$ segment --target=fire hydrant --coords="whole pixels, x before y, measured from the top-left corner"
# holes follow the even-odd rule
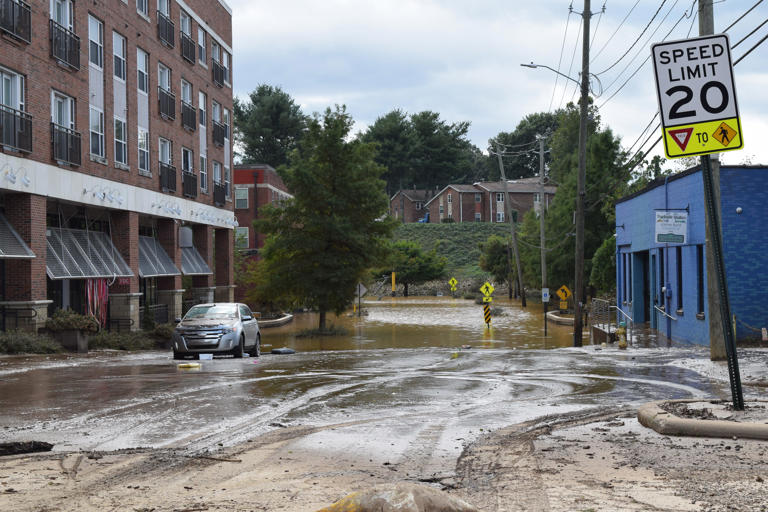
[[[618,343],[617,345],[619,349],[627,349],[626,328],[626,324],[622,321],[616,331]]]

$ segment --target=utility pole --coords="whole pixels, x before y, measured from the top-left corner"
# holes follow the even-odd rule
[[[517,240],[516,229],[514,220],[511,214],[510,198],[508,194],[508,186],[505,174],[500,147],[497,143],[496,148],[501,177],[503,185],[504,196],[505,214],[509,220],[510,224],[512,239],[513,250],[514,254],[521,297],[521,303],[522,307],[527,307],[525,291],[523,284],[520,258]]]
[[[544,216],[546,203],[545,194],[545,183],[544,146],[544,137],[539,137],[539,148],[540,166],[539,177],[539,210],[540,232],[540,249],[541,271],[541,289],[547,288],[546,250],[545,245],[545,225]],[[548,303],[544,302],[543,306],[544,316],[544,334],[546,337],[547,331],[547,316]]]
[[[708,289],[710,341],[711,359],[722,359],[723,351],[727,361],[734,410],[744,410],[743,396],[729,300],[723,253],[720,217],[720,199],[719,164],[713,165],[709,155],[705,155],[700,158],[706,209],[706,227],[707,285]],[[713,0],[699,0],[699,35],[710,35],[714,33]],[[714,307],[720,310],[719,326],[717,321]]]
[[[582,14],[583,20],[581,86],[580,107],[579,140],[579,153],[577,189],[575,253],[575,295],[574,299],[575,305],[574,320],[573,343],[576,348],[582,346],[583,314],[583,307],[585,299],[584,274],[584,234],[586,162],[586,151],[589,79],[589,56],[591,5],[590,0],[584,0],[584,6]]]

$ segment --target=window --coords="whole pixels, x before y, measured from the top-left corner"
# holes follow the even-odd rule
[[[137,12],[145,16],[145,17],[148,16],[148,0],[137,0],[136,3],[137,8]]]
[[[248,188],[236,187],[234,192],[235,200],[235,209],[248,209]]]
[[[103,23],[99,20],[90,15],[89,16],[89,62],[99,68],[103,68]]]
[[[221,105],[215,101],[213,101],[212,104],[212,120],[218,123],[221,123]]]
[[[51,5],[51,19],[58,24],[70,31],[73,31],[73,4],[71,0],[52,0]]]
[[[207,119],[206,108],[207,98],[205,93],[199,90],[199,124],[202,126],[206,126]]]
[[[149,158],[149,135],[147,130],[140,128],[138,130],[138,165],[140,173],[148,174],[150,173]]]
[[[7,69],[0,68],[0,105],[6,106],[16,110],[25,111],[24,86],[24,77]]]
[[[533,201],[536,202],[540,202],[540,194],[538,193],[534,193]]]
[[[159,161],[164,164],[171,165],[172,163],[172,143],[168,140],[161,137],[159,139],[159,145],[158,149],[159,153]]]
[[[158,85],[163,89],[170,92],[171,90],[171,71],[168,67],[161,63],[158,63]]]
[[[496,212],[496,222],[504,222],[504,212]]]
[[[90,154],[100,157],[105,157],[104,138],[104,113],[100,110],[94,107],[90,107]]]
[[[677,294],[677,309],[679,313],[683,308],[683,274],[682,247],[677,245],[676,250],[676,260]]]
[[[182,10],[180,13],[180,28],[181,32],[191,38],[191,19],[189,15]]]
[[[439,214],[441,218],[444,212],[444,207],[442,203],[440,203],[439,208]]]
[[[113,50],[114,72],[114,77],[125,82],[126,79],[126,39],[117,32],[113,32]]]
[[[170,15],[170,0],[158,0],[158,11],[167,17],[171,16]]]
[[[213,163],[213,177],[214,183],[220,184],[221,182],[221,165],[219,162],[215,161]]]
[[[230,137],[230,114],[229,110],[225,108],[224,110],[223,108],[223,124],[225,127],[225,139],[229,139]]]
[[[206,193],[208,189],[207,176],[208,176],[207,171],[207,155],[200,155],[200,189]]]
[[[182,78],[181,83],[182,101],[192,106],[192,85],[188,82]]]
[[[225,165],[224,168],[224,181],[225,193],[225,197],[229,199],[231,196],[231,190],[230,171],[230,167]]]
[[[448,193],[450,194],[447,194],[447,203],[452,203],[452,194]]]
[[[221,64],[225,71],[224,74],[224,80],[227,85],[230,85],[230,66],[229,64],[230,60],[230,56],[228,52],[222,50],[221,53],[222,59]]]
[[[127,165],[127,153],[126,130],[126,122],[123,120],[116,117],[114,119],[114,158],[116,163]]]
[[[212,50],[212,60],[217,63],[220,63],[220,58],[221,52],[219,44],[212,38],[211,44]]]
[[[235,227],[235,246],[240,249],[248,248],[249,242],[249,227]]]
[[[182,171],[190,173],[193,172],[193,160],[194,156],[192,151],[186,148],[182,147]]]
[[[475,201],[476,203],[480,203],[482,199],[482,195],[479,193],[475,193]]]
[[[52,97],[52,121],[56,124],[64,128],[74,130],[75,128],[75,103],[74,98],[65,95],[58,92],[53,92]]]
[[[704,299],[705,291],[704,270],[704,245],[696,245],[697,267],[697,313],[704,315]]]
[[[148,95],[149,87],[148,75],[149,61],[149,57],[147,53],[140,48],[137,48],[137,78],[138,90]]]
[[[481,217],[481,213],[476,212],[474,215],[474,218],[475,222],[480,222],[482,220]]]
[[[659,248],[659,288],[660,290],[666,286],[665,281],[665,267],[664,248]],[[661,302],[663,307],[666,305],[665,295],[662,291],[662,298]]]
[[[415,204],[415,209],[417,210],[421,210],[423,207],[423,203],[421,201],[417,201]]]
[[[496,202],[504,202],[504,194],[502,193],[496,193]]]
[[[199,63],[204,66],[206,66],[206,61],[207,57],[206,50],[206,44],[207,34],[202,28],[198,26],[198,47]]]

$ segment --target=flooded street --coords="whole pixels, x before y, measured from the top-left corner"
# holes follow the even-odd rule
[[[462,446],[455,439],[469,440],[486,430],[543,416],[599,406],[637,403],[660,398],[709,397],[719,393],[712,382],[673,361],[706,357],[704,350],[656,348],[621,351],[611,347],[568,348],[572,339],[569,327],[549,325],[549,337],[543,337],[542,313],[534,306],[524,310],[513,302],[494,303],[503,311],[486,331],[480,306],[466,300],[446,298],[385,299],[365,303],[366,316],[345,316],[331,320],[350,334],[324,338],[296,337],[301,330],[315,327],[316,315],[300,313],[292,324],[263,331],[264,351],[283,346],[296,349],[294,355],[265,355],[240,360],[225,358],[203,361],[201,370],[178,369],[169,352],[120,353],[102,352],[82,356],[22,357],[0,359],[0,441],[32,439],[55,443],[55,450],[110,450],[138,447],[182,447],[195,452],[230,446],[285,426],[320,426],[352,421],[370,423],[360,441],[371,444],[384,440],[390,449],[407,450],[414,437],[427,429],[443,455],[455,457]]]

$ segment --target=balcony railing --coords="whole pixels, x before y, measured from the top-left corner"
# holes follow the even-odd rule
[[[57,124],[51,122],[52,158],[58,162],[62,162],[77,166],[81,165],[81,137],[80,133]]]
[[[53,20],[49,20],[50,28],[51,55],[60,62],[74,69],[80,69],[80,39],[72,32]]]
[[[197,123],[196,116],[196,109],[190,104],[182,100],[181,102],[182,126],[186,129],[191,131],[195,131]]]
[[[173,49],[175,45],[174,37],[175,31],[174,23],[169,18],[159,11],[157,11],[158,25],[158,36],[161,41]]]
[[[21,0],[0,0],[0,29],[17,39],[27,43],[31,43],[31,25],[30,6]]]
[[[226,135],[226,126],[216,121],[212,121],[213,131],[213,141],[215,145],[220,146],[224,146]]]
[[[225,82],[226,73],[226,69],[222,66],[217,61],[213,60],[212,63],[212,69],[213,79],[213,83],[219,87],[223,87]]]
[[[196,44],[194,40],[188,35],[182,32],[181,32],[180,36],[181,48],[181,54],[184,59],[193,64],[195,63],[196,55]]]
[[[165,118],[171,120],[175,120],[175,95],[161,86],[158,86],[159,114]]]
[[[224,206],[226,199],[226,189],[223,183],[219,182],[214,182],[213,192],[214,204],[218,206]]]
[[[13,109],[4,105],[0,105],[0,145],[16,150],[31,153],[32,151],[32,119],[30,115],[24,112]]]
[[[182,177],[183,195],[186,197],[193,198],[197,198],[198,188],[197,186],[198,182],[197,175],[191,172],[185,171],[182,173]]]
[[[176,170],[174,166],[166,163],[160,162],[159,165],[160,183],[160,187],[163,192],[176,193]]]

